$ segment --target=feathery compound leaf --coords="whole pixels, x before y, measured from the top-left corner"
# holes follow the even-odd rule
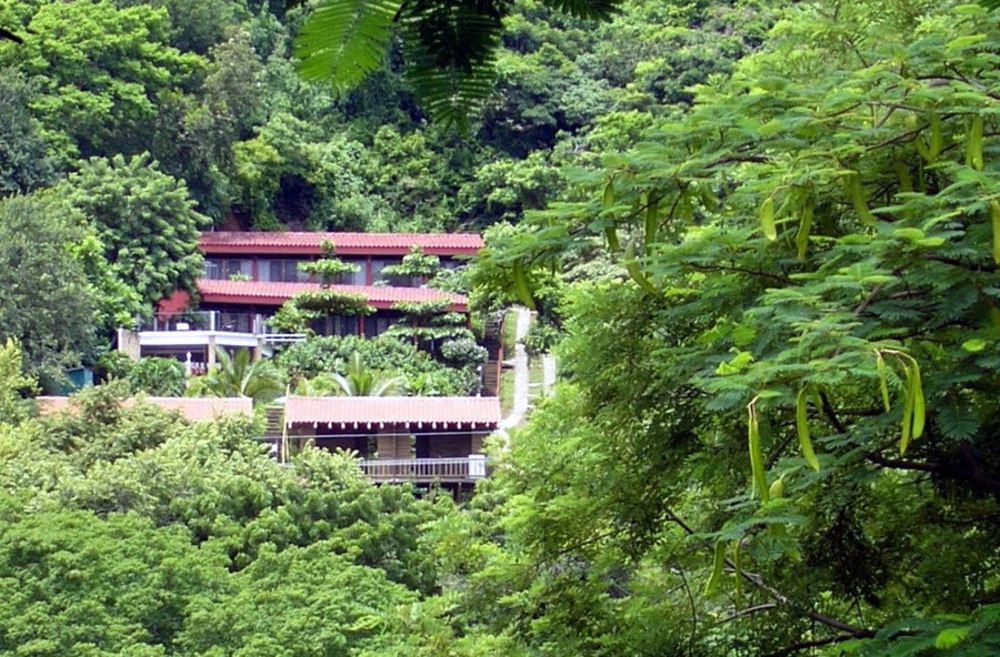
[[[775,218],[774,197],[768,197],[762,203],[760,209],[760,222],[763,233],[768,240],[773,241],[777,240],[777,232]]]
[[[801,450],[804,458],[809,465],[816,471],[820,471],[820,464],[815,454],[811,440],[808,422],[808,392],[806,388],[802,388],[797,395],[796,408],[796,426]]]
[[[543,4],[578,18],[589,19],[607,20],[620,11],[621,0],[543,0]]]
[[[800,223],[795,239],[797,250],[797,256],[799,260],[804,260],[806,256],[807,252],[814,212],[814,201],[811,194],[804,199],[802,207],[800,211]]]
[[[308,18],[295,41],[295,52],[300,61],[298,68],[303,77],[313,80],[328,80],[338,89],[345,90],[357,85],[368,74],[379,69],[385,61],[396,15],[402,0],[323,0]]]
[[[722,578],[724,569],[725,561],[726,544],[721,541],[715,543],[712,569],[711,574],[706,584],[703,595],[710,596],[717,590]]]

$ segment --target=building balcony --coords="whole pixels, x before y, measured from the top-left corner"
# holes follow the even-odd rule
[[[478,481],[486,476],[487,460],[484,455],[474,454],[464,457],[397,459],[359,459],[358,463],[365,476],[375,483],[457,483]]]

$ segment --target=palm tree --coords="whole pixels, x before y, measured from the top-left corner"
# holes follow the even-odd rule
[[[369,368],[364,364],[360,353],[355,351],[351,356],[347,366],[345,376],[338,373],[332,373],[332,379],[339,387],[341,392],[347,396],[385,396],[393,393],[405,382],[405,378],[401,376],[387,376],[383,373]]]
[[[216,366],[205,375],[191,380],[186,391],[186,396],[248,397],[253,399],[255,403],[269,402],[284,394],[284,385],[278,372],[270,362],[259,360],[254,362],[248,349],[239,350],[233,358],[224,349],[216,348]]]

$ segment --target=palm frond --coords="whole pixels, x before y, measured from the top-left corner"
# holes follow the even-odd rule
[[[307,79],[330,82],[338,89],[345,90],[357,85],[369,74],[379,69],[385,62],[396,16],[403,0],[322,0],[307,19],[295,41],[295,51],[299,61],[299,72]]]

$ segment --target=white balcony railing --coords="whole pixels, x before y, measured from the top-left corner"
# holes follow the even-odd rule
[[[471,455],[466,457],[400,459],[359,459],[359,465],[364,475],[377,482],[407,482],[462,481],[481,479],[486,476],[486,457],[482,455]]]

